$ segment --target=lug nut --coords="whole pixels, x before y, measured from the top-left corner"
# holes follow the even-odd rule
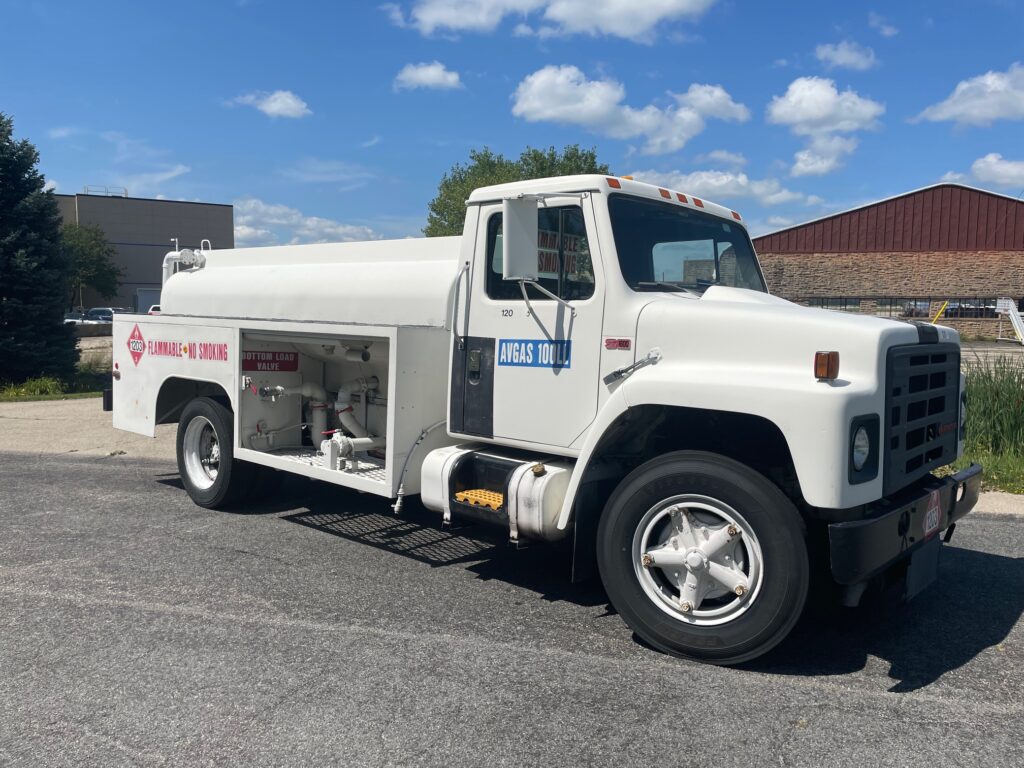
[[[694,609],[691,603],[687,601],[683,601],[680,605],[681,612],[685,613],[689,613]]]
[[[644,553],[641,559],[642,564],[645,568],[649,568],[653,563],[653,559],[650,554]]]
[[[727,533],[731,536],[735,536],[739,534],[739,530],[737,526],[733,524],[728,525]]]
[[[746,587],[742,585],[737,585],[734,591],[737,596],[743,596],[746,591]]]

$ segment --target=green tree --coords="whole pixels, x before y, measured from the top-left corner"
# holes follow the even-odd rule
[[[428,222],[423,233],[429,237],[462,234],[465,216],[465,202],[473,190],[479,187],[529,179],[590,173],[609,174],[608,166],[598,162],[595,148],[583,149],[576,145],[569,145],[560,152],[553,147],[544,150],[528,147],[517,160],[511,160],[486,148],[479,150],[471,150],[469,163],[457,163],[442,177],[436,197],[429,203]]]
[[[102,229],[96,226],[72,224],[65,224],[61,232],[62,249],[69,265],[70,303],[81,305],[84,288],[90,288],[107,300],[116,296],[122,274],[113,261],[116,251],[108,242]]]
[[[49,375],[68,381],[73,374],[77,356],[74,334],[62,321],[68,295],[67,263],[60,246],[60,217],[55,196],[44,189],[45,181],[38,169],[39,156],[35,147],[27,140],[16,140],[13,135],[13,119],[0,112],[0,379],[18,382],[36,376]]]

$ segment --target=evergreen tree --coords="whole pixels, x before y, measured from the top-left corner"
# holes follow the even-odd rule
[[[69,294],[67,262],[60,246],[60,217],[55,196],[44,189],[45,181],[38,169],[39,156],[35,147],[27,140],[14,140],[13,119],[0,112],[0,380],[18,382],[35,376],[50,375],[66,381],[73,377],[77,354],[74,336],[70,327],[63,324],[63,315]]]
[[[608,166],[598,162],[595,149],[583,149],[576,145],[569,145],[559,152],[553,147],[544,150],[528,147],[517,160],[511,160],[486,148],[482,150],[471,150],[468,164],[457,163],[442,177],[437,195],[429,204],[428,223],[423,232],[429,237],[462,234],[465,217],[465,203],[472,191],[479,187],[529,179],[592,173],[609,174]]]

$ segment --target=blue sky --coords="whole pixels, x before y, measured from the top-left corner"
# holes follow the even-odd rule
[[[480,146],[515,156],[526,146],[592,145],[613,170],[703,196],[741,210],[755,234],[950,178],[1015,196],[1024,190],[1024,8],[1003,0],[944,0],[894,3],[703,0],[406,0],[387,3],[244,0],[166,3],[5,1],[0,34],[0,109],[14,117],[16,134],[37,143],[43,171],[60,192],[80,192],[85,184],[126,186],[130,195],[234,203],[239,245],[417,235],[442,172]]]

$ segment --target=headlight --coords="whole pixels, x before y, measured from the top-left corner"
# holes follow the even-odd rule
[[[864,468],[870,456],[871,448],[869,435],[867,430],[863,425],[856,430],[854,435],[852,449],[852,458],[854,469],[859,472]]]

